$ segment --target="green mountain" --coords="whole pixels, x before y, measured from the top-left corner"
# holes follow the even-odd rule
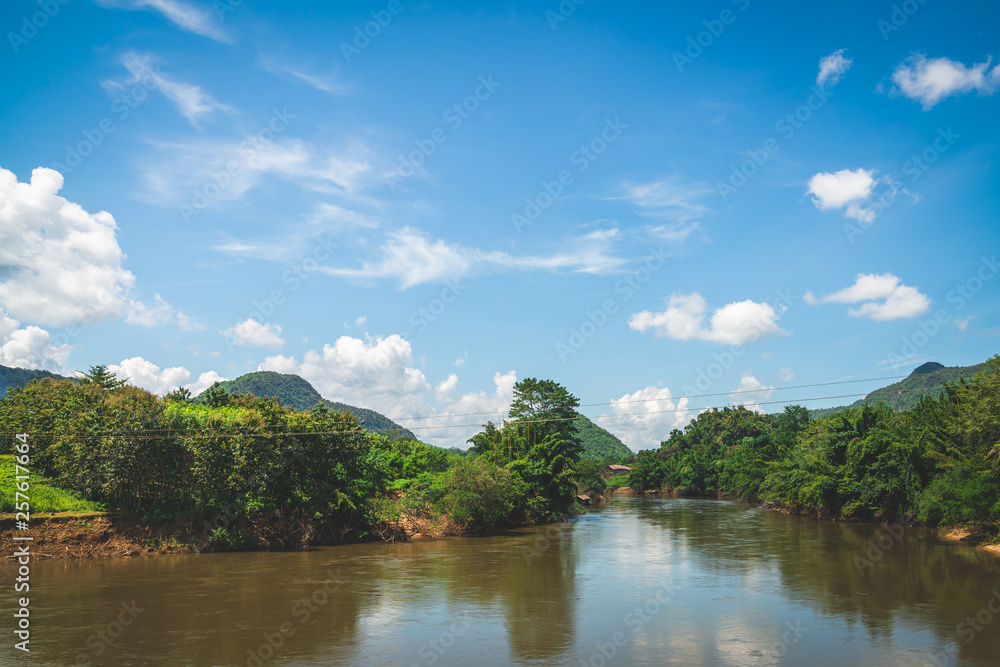
[[[588,418],[584,418],[576,422],[577,433],[584,446],[583,458],[601,459],[613,461],[622,461],[633,452],[610,432],[596,424]]]
[[[243,375],[234,380],[220,383],[221,388],[231,394],[251,394],[260,398],[272,398],[285,405],[301,411],[307,411],[316,407],[317,403],[322,403],[330,409],[339,412],[348,412],[354,415],[365,429],[406,439],[417,440],[415,435],[378,412],[324,399],[311,384],[299,376],[291,374],[282,374],[271,371],[260,371]]]
[[[967,380],[977,373],[985,370],[985,364],[963,367],[946,367],[936,362],[927,362],[917,368],[905,379],[872,392],[863,398],[848,406],[810,410],[810,416],[815,419],[825,417],[848,408],[856,408],[866,405],[873,405],[881,401],[898,412],[915,408],[922,396],[937,398],[943,391],[942,384],[957,384],[962,378]]]
[[[0,399],[6,397],[8,390],[20,387],[25,385],[32,380],[42,378],[69,379],[51,372],[42,370],[33,370],[8,367],[0,365]]]

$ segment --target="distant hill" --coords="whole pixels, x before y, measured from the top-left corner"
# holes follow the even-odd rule
[[[633,453],[622,441],[605,429],[596,424],[587,417],[576,422],[577,432],[584,446],[583,458],[604,459],[614,461],[621,461]]]
[[[9,389],[17,388],[25,385],[32,380],[42,378],[69,379],[48,371],[40,370],[33,370],[8,367],[0,365],[0,399],[5,398]]]
[[[333,411],[352,413],[366,430],[413,440],[418,440],[414,434],[376,411],[327,400],[322,397],[309,382],[295,374],[283,374],[272,371],[260,371],[243,375],[236,379],[219,383],[221,387],[230,394],[251,394],[260,398],[272,398],[285,405],[301,411],[311,410],[320,402]]]
[[[822,418],[849,408],[856,408],[866,405],[873,405],[881,401],[898,412],[915,408],[923,396],[939,397],[944,390],[940,387],[946,383],[955,384],[961,379],[969,380],[977,373],[985,370],[985,364],[963,367],[948,367],[936,362],[928,362],[916,368],[906,379],[871,392],[865,397],[848,406],[810,410],[810,416],[815,419]]]

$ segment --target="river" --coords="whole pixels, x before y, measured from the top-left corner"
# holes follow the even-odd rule
[[[31,574],[31,654],[13,649],[13,593],[3,594],[0,606],[5,623],[0,659],[2,665],[238,665],[242,666],[397,665],[591,665],[900,665],[998,665],[1000,656],[1000,606],[1000,559],[965,545],[940,541],[928,530],[830,523],[790,516],[728,501],[621,497],[567,524],[516,530],[494,535],[391,544],[367,543],[294,552],[185,555],[144,558],[33,562]]]

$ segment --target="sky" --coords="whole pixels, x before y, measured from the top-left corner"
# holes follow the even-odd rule
[[[0,11],[0,364],[70,374],[103,363],[129,382],[161,395],[183,385],[196,394],[215,382],[261,369],[300,374],[328,399],[379,410],[433,444],[462,447],[480,423],[504,418],[515,381],[530,377],[555,379],[580,399],[582,411],[636,450],[653,447],[706,408],[739,405],[774,413],[790,402],[816,407],[847,404],[929,360],[952,366],[978,364],[996,353],[1000,333],[997,120],[1000,114],[1000,6],[993,2],[862,2],[769,4],[752,0],[676,3],[610,3],[588,0],[479,4],[394,0],[355,3],[171,0],[15,0]]]

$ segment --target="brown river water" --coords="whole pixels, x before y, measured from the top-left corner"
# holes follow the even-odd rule
[[[330,666],[335,665],[553,665],[603,667],[610,665],[866,665],[919,667],[925,665],[1000,666],[1000,558],[965,545],[941,541],[928,530],[828,523],[776,513],[729,501],[622,497],[612,501],[567,524],[521,529],[493,535],[391,544],[367,543],[296,552],[215,554],[32,563],[30,601],[31,624],[30,655],[15,649],[15,598],[9,578],[0,597],[2,665]]]

